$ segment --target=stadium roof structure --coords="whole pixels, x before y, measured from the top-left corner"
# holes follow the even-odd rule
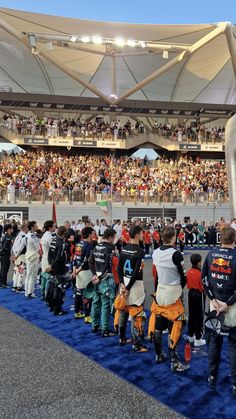
[[[235,80],[236,76],[236,29],[230,22],[222,22],[213,24],[177,25],[132,24],[83,20],[38,14],[4,8],[0,8],[0,91],[24,93],[100,98],[105,103],[117,105],[125,100],[211,103],[226,104],[236,104]]]

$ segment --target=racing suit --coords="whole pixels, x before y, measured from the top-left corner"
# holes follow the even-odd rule
[[[49,288],[47,294],[46,301],[49,306],[51,311],[54,311],[54,314],[58,315],[63,314],[62,310],[62,306],[64,301],[64,297],[65,289],[64,291],[65,282],[66,264],[67,260],[66,249],[66,245],[64,240],[61,236],[56,236],[52,241],[49,249],[48,256],[48,263],[52,268],[51,272],[51,277],[49,281]]]
[[[26,251],[25,255],[26,265],[25,291],[25,297],[30,297],[33,295],[39,267],[40,245],[39,240],[36,233],[31,231],[29,231],[26,236]]]
[[[128,309],[127,311],[122,311],[120,316],[119,327],[120,340],[125,342],[126,336],[126,328],[129,315],[131,316],[131,329],[133,348],[137,349],[142,346],[141,342],[144,334],[144,326],[146,318],[146,315],[144,311],[144,306],[145,294],[143,278],[143,264],[145,253],[138,244],[127,244],[120,254],[118,269],[119,280],[121,284],[125,284],[126,288],[129,293],[127,301]]]
[[[13,290],[18,291],[19,291],[23,290],[25,282],[26,272],[26,263],[25,259],[26,247],[26,233],[22,231],[20,231],[15,240],[13,245],[12,252],[13,250],[13,255],[17,258],[14,263],[13,285]]]
[[[230,364],[231,368],[232,384],[236,386],[236,249],[224,248],[223,246],[220,248],[214,248],[208,253],[203,266],[202,275],[202,279],[204,290],[210,300],[215,299],[228,305],[228,311],[224,315],[224,323],[228,328],[228,347]],[[216,379],[219,368],[222,344],[223,344],[223,335],[211,336],[207,336],[208,350],[209,374]],[[211,301],[210,303],[210,311],[214,310]]]
[[[10,235],[6,233],[3,237],[2,240],[1,258],[1,262],[0,281],[0,287],[6,287],[7,285],[7,277],[10,266],[10,260],[12,244],[12,239]]]
[[[186,283],[186,276],[184,266],[184,262],[182,254],[171,245],[163,245],[153,252],[153,263],[156,267],[158,278],[158,284],[155,297],[151,309],[151,314],[149,326],[149,335],[153,334],[154,340],[154,344],[157,357],[157,361],[162,359],[162,339],[163,329],[164,331],[167,327],[169,331],[169,353],[171,361],[171,368],[174,373],[175,369],[179,362],[176,348],[181,334],[184,317],[184,308],[181,300],[182,290]]]
[[[53,235],[51,232],[47,231],[43,234],[41,241],[42,251],[43,252],[41,264],[41,270],[42,268],[41,277],[41,295],[43,300],[45,297],[45,293],[47,290],[49,282],[50,276],[50,275],[46,270],[49,264],[48,263],[48,254],[51,243],[52,243]]]
[[[111,309],[111,301],[109,300],[114,300],[115,294],[115,286],[114,279],[112,273],[112,263],[113,253],[115,248],[114,245],[104,241],[98,244],[95,248],[91,254],[89,261],[89,266],[91,271],[93,275],[97,275],[99,279],[99,283],[94,286],[94,290],[92,300],[91,317],[92,315],[92,326],[94,330],[98,329],[101,321],[102,334],[109,331],[109,317]]]
[[[89,258],[92,251],[94,247],[93,244],[85,240],[78,243],[75,248],[75,254],[73,262],[73,266],[77,269],[80,268],[80,272],[87,271],[91,272],[89,268]],[[84,312],[85,317],[89,317],[91,307],[90,300],[91,299],[83,298],[83,292],[86,285],[81,277],[83,275],[78,274],[76,278],[76,288],[74,305],[75,307],[75,314]],[[92,280],[92,273],[91,278]]]

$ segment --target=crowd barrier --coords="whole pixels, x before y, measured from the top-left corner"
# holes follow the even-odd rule
[[[0,189],[0,203],[11,203],[26,202],[30,204],[33,201],[35,201],[43,203],[52,201],[70,203],[76,202],[89,203],[95,203],[101,201],[111,201],[115,203],[122,203],[124,206],[126,203],[139,204],[155,204],[159,205],[164,204],[176,204],[189,205],[212,204],[216,203],[220,204],[227,203],[229,200],[228,194],[221,192],[211,193],[205,192],[195,193],[191,193],[188,195],[182,195],[181,193],[167,192],[160,193],[149,191],[145,193],[141,191],[133,193],[128,192],[120,193],[114,190],[114,193],[106,192],[97,193],[81,190],[68,190],[55,192],[49,190],[27,191],[22,188],[14,191],[8,192],[7,189]]]

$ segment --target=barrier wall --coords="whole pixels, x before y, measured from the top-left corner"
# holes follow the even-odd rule
[[[190,217],[193,222],[196,218],[200,222],[204,220],[208,225],[211,221],[215,222],[223,216],[227,221],[230,220],[232,207],[226,204],[218,205],[211,204],[207,205],[172,205],[168,204],[164,206],[150,205],[143,204],[135,205],[131,205],[113,204],[112,211],[107,214],[103,212],[100,208],[94,204],[89,204],[75,203],[71,205],[67,203],[61,203],[56,205],[56,211],[58,224],[62,223],[66,220],[77,220],[87,216],[93,221],[97,219],[105,218],[109,222],[115,219],[125,220],[130,219],[140,218],[145,222],[154,222],[157,218],[162,217],[182,220],[186,217]],[[14,210],[17,219],[20,219],[20,212],[24,218],[28,210],[29,220],[36,220],[41,227],[44,221],[52,218],[52,203],[47,203],[43,204],[38,202],[32,202],[29,206],[24,203],[15,205],[6,205],[2,204],[0,207],[0,218],[8,216],[14,216]]]

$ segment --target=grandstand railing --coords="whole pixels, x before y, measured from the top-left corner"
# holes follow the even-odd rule
[[[16,189],[15,193],[6,191],[8,190],[3,188],[0,191],[0,203],[3,204],[23,203],[24,202],[29,204],[34,201],[44,203],[52,201],[68,203],[72,204],[74,202],[86,204],[87,203],[95,203],[101,201],[112,201],[113,203],[130,204],[138,204],[142,203],[147,205],[151,204],[162,205],[168,204],[172,205],[176,204],[189,205],[207,205],[216,203],[221,204],[228,202],[229,198],[227,193],[221,192],[205,192],[184,194],[180,192],[165,192],[159,193],[155,191],[143,191],[133,192],[127,191],[119,192],[115,191],[111,194],[110,192],[102,192],[98,193],[80,189],[78,190],[62,190],[58,191],[48,190],[25,190],[24,188]]]
[[[21,138],[27,136],[41,138],[59,138],[63,139],[68,138],[88,139],[124,140],[132,139],[137,136],[141,137],[144,135],[154,137],[168,141],[169,144],[175,144],[179,142],[186,143],[214,143],[224,144],[225,140],[224,132],[217,132],[213,133],[205,132],[200,133],[194,132],[185,132],[179,137],[177,131],[166,130],[162,128],[154,128],[147,131],[145,127],[140,129],[132,129],[129,133],[127,130],[123,129],[115,135],[111,132],[113,131],[109,129],[99,132],[77,129],[73,132],[67,129],[64,130],[60,129],[52,129],[49,137],[46,127],[36,126],[34,131],[24,126],[23,127],[9,130],[5,121],[0,119],[0,125],[2,132],[7,139]]]

